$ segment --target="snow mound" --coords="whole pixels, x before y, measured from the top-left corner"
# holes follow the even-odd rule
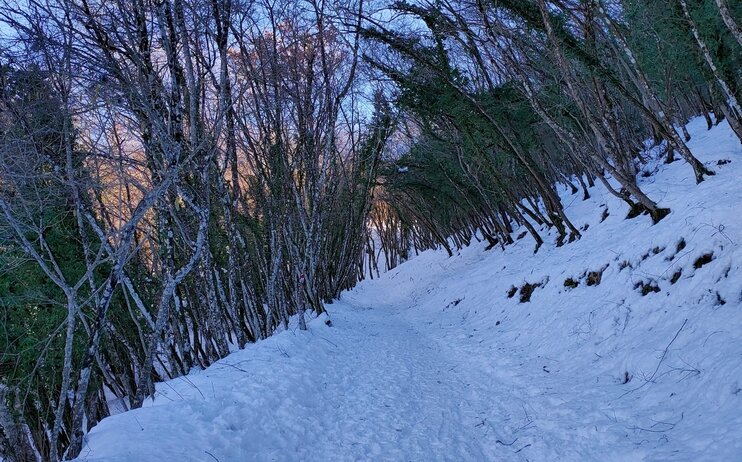
[[[438,251],[428,251],[375,280],[365,282],[328,307],[333,323],[328,327],[325,317],[311,321],[307,332],[295,327],[231,355],[208,369],[158,385],[155,399],[143,408],[103,419],[89,434],[80,461],[407,460],[419,461],[442,460],[649,460],[742,460],[742,180],[742,148],[725,122],[707,132],[702,119],[690,122],[690,149],[717,174],[696,186],[691,169],[681,161],[667,165],[656,159],[643,167],[642,190],[673,212],[654,226],[648,215],[626,220],[627,206],[598,186],[590,190],[591,199],[560,191],[574,225],[586,229],[579,241],[555,248],[553,234],[536,254],[527,236],[505,249],[485,250],[485,243],[470,246],[451,258]]]

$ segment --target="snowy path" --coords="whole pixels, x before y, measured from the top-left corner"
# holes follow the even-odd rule
[[[457,365],[441,353],[439,345],[387,310],[368,309],[356,311],[337,311],[333,316],[335,328],[345,334],[332,336],[338,351],[325,361],[310,387],[318,390],[321,404],[320,417],[313,422],[298,422],[299,426],[305,425],[319,430],[319,441],[311,444],[306,457],[320,459],[334,453],[339,459],[368,458],[382,457],[395,460],[422,459],[425,455],[446,453],[472,460],[484,458],[484,452],[476,414],[477,400],[485,397],[475,391],[472,398],[467,399],[468,380],[457,372]]]
[[[485,420],[498,400],[491,393],[491,384],[474,381],[460,362],[449,358],[439,342],[417,331],[395,311],[381,308],[374,309],[335,305],[332,318],[334,326],[329,329],[316,320],[309,334],[300,331],[258,344],[258,354],[238,352],[210,369],[170,383],[170,388],[162,388],[154,406],[106,419],[93,432],[93,437],[81,460],[274,460],[490,460],[495,438]],[[304,339],[291,339],[306,344],[299,350],[285,344],[291,335]],[[253,367],[262,361],[272,361],[276,365]]]
[[[535,453],[553,460],[625,460],[605,451],[616,445],[596,445],[596,434],[575,435],[574,428],[561,428],[564,423],[576,424],[594,416],[584,415],[579,391],[571,403],[551,396],[538,367],[532,377],[520,377],[517,351],[486,359],[471,340],[475,335],[456,331],[455,326],[406,319],[410,308],[366,307],[344,302],[331,305],[333,327],[326,327],[319,318],[310,324],[310,332],[293,330],[234,354],[209,369],[161,385],[154,405],[106,419],[92,431],[90,443],[79,460],[134,461],[232,461],[255,460],[347,461],[354,460],[427,461],[527,460]],[[418,294],[397,302],[415,305]]]

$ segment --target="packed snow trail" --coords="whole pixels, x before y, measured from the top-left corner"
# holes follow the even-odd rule
[[[477,362],[469,362],[447,341],[430,336],[447,332],[436,325],[423,323],[429,332],[420,332],[404,316],[404,311],[386,306],[361,306],[341,302],[331,306],[333,327],[324,325],[325,317],[313,321],[308,332],[295,329],[236,353],[209,368],[161,385],[154,405],[104,420],[94,429],[90,443],[79,459],[91,461],[234,461],[255,460],[264,461],[389,460],[397,461],[464,460],[527,460],[516,455],[538,443],[554,457],[577,456],[605,460],[607,455],[589,439],[575,447],[575,441],[535,441],[535,428],[524,393],[542,391],[533,385],[522,390],[494,382],[495,377],[482,372]]]
[[[691,150],[717,174],[696,186],[691,169],[684,162],[663,163],[660,146],[649,150],[639,180],[644,190],[673,212],[654,226],[648,215],[626,220],[626,205],[597,185],[588,200],[560,189],[568,216],[585,232],[579,241],[556,248],[554,230],[540,229],[547,241],[535,255],[532,241],[524,237],[508,248],[485,251],[486,243],[476,243],[449,258],[444,251],[427,251],[374,280],[365,281],[328,307],[333,326],[325,325],[326,316],[311,320],[307,331],[297,330],[296,318],[287,330],[234,353],[205,370],[159,384],[154,399],[141,408],[106,418],[91,430],[79,460],[92,462],[241,461],[688,461],[742,460],[742,146],[725,123],[707,132],[701,118],[689,124]],[[525,287],[530,287],[529,300],[520,300]]]
[[[245,358],[238,352],[209,369],[183,378],[169,390],[162,390],[153,406],[131,412],[124,428],[113,419],[106,419],[95,428],[93,442],[81,456],[81,460],[97,460],[99,452],[118,455],[104,460],[206,460],[211,456],[220,461],[257,460],[435,460],[445,453],[449,460],[487,460],[493,449],[486,443],[495,437],[486,424],[499,399],[491,394],[491,384],[478,382],[467,374],[466,366],[449,358],[441,344],[416,330],[391,309],[346,307],[333,309],[333,328],[324,327],[322,319],[313,321],[309,332],[294,331],[260,343]],[[301,349],[292,348],[286,343],[302,343]]]

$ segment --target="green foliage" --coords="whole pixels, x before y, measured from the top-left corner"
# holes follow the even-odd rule
[[[627,35],[631,45],[637,54],[643,70],[648,74],[655,86],[655,90],[666,100],[676,90],[678,85],[689,83],[702,86],[710,79],[710,72],[700,52],[678,2],[667,0],[624,0],[625,19],[631,28],[631,33]],[[714,0],[688,1],[691,13],[707,46],[716,64],[728,81],[733,84],[740,78],[739,71],[742,60],[742,50],[726,28]],[[728,2],[730,6],[742,13],[742,9],[733,2]]]
[[[32,224],[25,236],[43,255],[52,254],[66,280],[77,281],[85,274],[86,268],[77,225],[68,197],[68,191],[58,175],[59,166],[65,164],[63,131],[65,120],[59,102],[42,72],[35,68],[16,70],[5,67],[0,70],[4,107],[10,114],[0,120],[0,149],[5,157],[5,168],[18,175],[9,203],[23,202],[43,191],[43,207],[22,209],[23,222]],[[15,393],[7,393],[8,408],[15,409],[14,401],[20,402],[26,423],[40,428],[52,419],[52,404],[58,397],[64,354],[64,331],[67,312],[67,297],[24,250],[3,217],[0,222],[0,382]],[[73,360],[78,361],[83,353],[85,336],[81,326],[73,350]],[[41,246],[37,232],[41,232],[46,247]],[[81,162],[83,155],[77,152],[73,161]]]
[[[417,198],[413,208],[424,208],[427,219],[444,229],[454,229],[470,217],[509,204],[510,199],[518,195],[527,173],[515,154],[513,145],[527,153],[534,153],[543,148],[537,134],[540,121],[528,102],[518,90],[508,83],[487,91],[472,94],[473,102],[463,97],[455,86],[466,87],[466,81],[457,70],[449,67],[450,77],[443,78],[440,72],[426,71],[414,65],[405,76],[396,76],[401,91],[398,103],[402,109],[415,116],[424,131],[409,150],[395,163],[408,168],[407,173],[394,173],[395,165],[387,165],[386,170],[389,190],[398,192],[400,198]],[[486,119],[480,111],[485,111],[492,120]],[[502,131],[495,129],[492,119]]]

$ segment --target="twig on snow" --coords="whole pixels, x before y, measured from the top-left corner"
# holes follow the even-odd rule
[[[668,352],[670,347],[678,337],[680,333],[688,322],[688,319],[686,318],[681,326],[672,339],[665,348],[654,371],[649,378],[648,378],[639,386],[624,393],[616,399],[619,399],[625,396],[642,388],[653,380],[662,364]]]
[[[506,443],[498,439],[497,438],[496,443],[498,443],[505,446],[511,446],[516,442],[517,442],[519,438],[517,437],[510,443]]]
[[[637,431],[637,430],[646,432],[657,433],[664,433],[674,429],[676,425],[682,421],[684,417],[684,413],[681,413],[680,418],[675,422],[671,422],[657,421],[649,428],[644,428],[636,426],[628,427],[629,430]],[[667,426],[664,428],[654,428],[661,425]]]

